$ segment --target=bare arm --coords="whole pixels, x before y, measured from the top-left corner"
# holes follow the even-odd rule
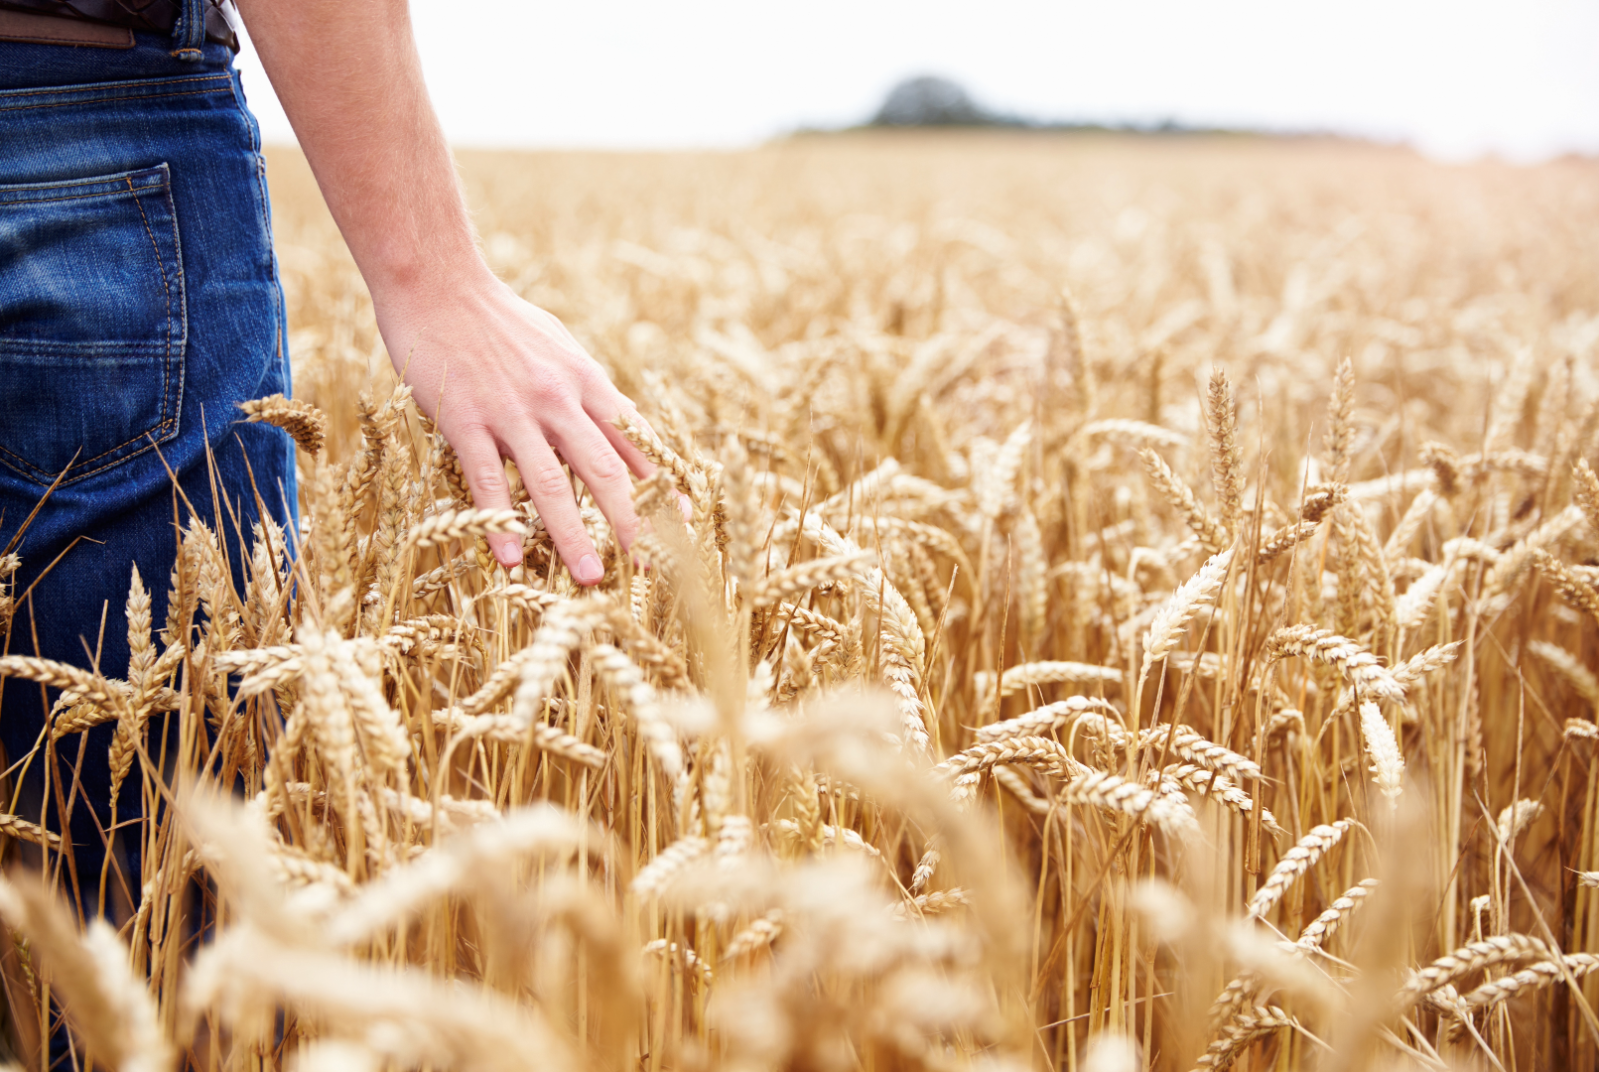
[[[608,422],[634,408],[556,318],[518,297],[491,273],[479,253],[454,166],[424,84],[406,0],[238,0],[247,27],[334,216],[372,294],[379,328],[388,351],[426,411],[459,455],[477,506],[499,509],[510,505],[502,458],[511,457],[572,576],[586,585],[601,580],[601,568],[556,453],[581,477],[627,547],[637,530],[627,469],[646,476],[651,466]],[[508,567],[521,561],[516,536],[490,537],[496,558]]]

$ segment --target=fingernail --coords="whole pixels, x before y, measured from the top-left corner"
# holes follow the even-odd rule
[[[691,522],[693,519],[693,510],[691,501],[684,493],[678,492],[677,497],[680,511],[685,522]]]
[[[519,548],[512,541],[499,542],[494,549],[494,555],[501,565],[508,569],[521,565],[522,561]]]
[[[602,564],[597,556],[593,554],[587,554],[580,559],[574,572],[575,578],[579,583],[587,585],[595,584],[603,578],[604,572]]]

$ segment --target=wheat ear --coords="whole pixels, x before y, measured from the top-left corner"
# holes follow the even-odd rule
[[[1592,721],[1585,719],[1570,718],[1566,720],[1563,729],[1563,736],[1570,739],[1599,740],[1599,726]]]
[[[1224,525],[1211,516],[1194,493],[1170,468],[1158,454],[1146,448],[1138,452],[1148,480],[1175,511],[1181,516],[1208,551],[1214,554],[1224,551],[1231,541]]]
[[[1262,541],[1256,555],[1256,564],[1263,565],[1272,561],[1313,537],[1320,529],[1320,520],[1302,520],[1288,525],[1273,532]]]
[[[1212,557],[1191,577],[1176,589],[1156,613],[1146,634],[1140,680],[1147,677],[1153,665],[1170,654],[1189,624],[1202,608],[1214,603],[1222,587],[1233,557],[1232,549],[1228,549]]]
[[[1237,425],[1236,408],[1233,390],[1225,369],[1218,367],[1212,371],[1207,391],[1206,404],[1207,428],[1209,435],[1213,482],[1221,509],[1221,522],[1230,540],[1236,533],[1242,510],[1243,488],[1242,459],[1236,436]]]
[[[279,393],[261,399],[246,401],[238,406],[246,413],[248,421],[268,423],[286,431],[297,444],[309,454],[316,455],[323,444],[327,425],[327,415],[312,404],[303,401],[290,399]]]
[[[1553,959],[1551,951],[1542,940],[1523,934],[1510,934],[1491,937],[1464,945],[1438,958],[1426,967],[1412,972],[1395,999],[1406,1008],[1427,994],[1466,976],[1499,964],[1526,960],[1545,961]]]
[[[1085,438],[1103,438],[1125,444],[1144,448],[1155,446],[1172,448],[1186,445],[1190,437],[1166,427],[1133,419],[1111,418],[1097,420],[1087,423],[1080,428],[1078,434]]]
[[[405,538],[402,549],[421,549],[438,546],[459,539],[498,533],[526,534],[527,528],[517,511],[468,508],[443,511],[413,526]]]
[[[1375,703],[1363,702],[1359,705],[1360,726],[1376,787],[1390,803],[1396,802],[1402,792],[1402,780],[1405,764],[1394,732]]]
[[[1167,748],[1167,737],[1171,737],[1170,752],[1186,762],[1208,770],[1217,771],[1238,782],[1261,779],[1263,773],[1258,763],[1228,748],[1210,741],[1189,727],[1177,726],[1174,733],[1168,725],[1141,732],[1139,739],[1139,748],[1159,751]]]
[[[1085,686],[1121,684],[1123,675],[1119,668],[1067,661],[1038,661],[1016,665],[1005,670],[1000,676],[1000,696],[1007,697],[1027,688],[1048,684],[1064,683]],[[979,697],[991,702],[994,677],[992,671],[978,671],[973,678]]]
[[[1568,972],[1570,978],[1581,978],[1599,969],[1599,956],[1583,953],[1564,955],[1565,972],[1561,970],[1561,965],[1552,959],[1537,962],[1508,975],[1483,983],[1462,997],[1462,1004],[1474,1012],[1496,1006],[1525,992],[1566,980]]]
[[[1170,831],[1190,831],[1198,827],[1193,812],[1181,798],[1174,799],[1128,781],[1115,773],[1093,770],[1071,780],[1060,794],[1061,803],[1086,804],[1121,813],[1158,825]]]
[[[1106,701],[1096,698],[1079,696],[1043,706],[1020,716],[978,728],[976,734],[978,742],[991,742],[1014,737],[1039,736],[1063,728],[1085,713],[1096,711],[1114,715],[1114,708]]]
[[[1530,551],[1531,560],[1534,566],[1568,603],[1586,612],[1599,622],[1599,592],[1576,576],[1566,565],[1541,548],[1535,548]]]
[[[979,742],[933,767],[931,772],[935,777],[950,778],[981,772],[999,764],[1020,764],[1036,766],[1060,778],[1074,778],[1087,773],[1089,769],[1071,756],[1059,742],[1041,736],[1018,736]]]
[[[1568,650],[1546,641],[1535,640],[1528,642],[1527,649],[1551,666],[1578,694],[1588,704],[1590,711],[1599,711],[1599,677]]]
[[[1340,360],[1335,373],[1334,384],[1328,406],[1328,428],[1325,440],[1326,468],[1333,482],[1347,486],[1352,462],[1350,454],[1354,431],[1352,422],[1354,387],[1354,375],[1351,358],[1345,357]]]
[[[1225,807],[1241,815],[1249,816],[1255,808],[1255,800],[1221,773],[1190,763],[1168,766],[1160,775],[1161,779],[1174,784],[1182,789],[1219,802]],[[1261,808],[1261,825],[1266,832],[1275,837],[1286,833],[1269,810]]]
[[[133,975],[127,950],[106,921],[94,919],[85,933],[80,934],[68,910],[35,878],[0,879],[0,915],[29,938],[32,955],[39,957],[49,969],[50,981],[71,1026],[95,1057],[121,1072],[168,1072],[172,1055],[146,984]]]
[[[806,561],[766,576],[754,585],[750,598],[751,606],[757,609],[769,607],[794,594],[837,580],[861,577],[875,556],[863,551],[857,553],[832,556]]]
[[[59,845],[61,840],[58,835],[20,817],[9,813],[0,813],[0,834],[41,845],[53,847]]]
[[[1505,807],[1498,816],[1496,824],[1500,840],[1508,844],[1515,840],[1535,821],[1544,813],[1545,809],[1541,803],[1528,799],[1521,799]]]
[[[683,757],[676,731],[663,717],[658,697],[638,666],[623,652],[608,644],[593,644],[589,649],[597,671],[618,695],[624,699],[636,723],[639,735],[667,775],[675,779],[683,769]]]
[[[1321,948],[1327,939],[1333,935],[1346,919],[1362,906],[1366,900],[1379,886],[1379,879],[1369,878],[1363,880],[1336,899],[1314,920],[1305,926],[1295,944],[1307,949]]]
[[[1298,1021],[1278,1006],[1258,1005],[1237,1010],[1196,1063],[1194,1072],[1214,1072],[1229,1066],[1239,1051],[1255,1039],[1278,1029],[1299,1027]]]
[[[1328,630],[1298,624],[1278,630],[1270,639],[1267,646],[1267,655],[1273,659],[1296,656],[1308,658],[1338,667],[1363,698],[1400,702],[1404,700],[1404,688],[1389,671],[1380,665],[1377,658],[1354,641]]]
[[[1573,467],[1573,477],[1572,498],[1594,531],[1599,532],[1599,480],[1586,458],[1577,461]]]
[[[644,868],[639,871],[633,880],[631,887],[636,896],[645,899],[657,896],[687,867],[695,861],[708,855],[711,850],[711,843],[703,837],[690,836],[679,839],[655,855]]]
[[[723,962],[735,961],[771,946],[783,932],[783,913],[781,909],[773,909],[764,915],[753,920],[745,927],[733,935],[721,954]]]
[[[1316,826],[1286,852],[1251,899],[1248,908],[1248,916],[1257,918],[1264,916],[1284,895],[1293,884],[1331,848],[1337,844],[1355,821],[1345,818],[1330,824]]]

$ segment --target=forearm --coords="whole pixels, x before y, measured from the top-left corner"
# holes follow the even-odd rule
[[[647,477],[654,468],[617,430],[616,421],[638,417],[602,369],[555,317],[523,301],[491,275],[478,251],[451,157],[427,95],[405,0],[239,0],[247,27],[339,227],[372,294],[376,319],[390,356],[412,387],[417,405],[433,419],[459,455],[474,501],[487,510],[512,506],[502,458],[513,457],[526,489],[574,578],[585,585],[599,582],[604,568],[577,506],[565,462],[582,480],[627,547],[638,528],[628,471]],[[496,557],[508,567],[521,563],[520,539],[503,534],[489,538]]]
[[[478,252],[453,162],[425,87],[406,0],[239,0],[239,7],[265,69],[294,128],[331,211],[374,297],[476,282],[489,275]]]

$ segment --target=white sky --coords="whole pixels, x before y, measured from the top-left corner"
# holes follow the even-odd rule
[[[448,135],[457,145],[636,148],[731,147],[752,144],[802,125],[843,125],[870,117],[891,85],[910,74],[935,73],[955,79],[990,108],[1047,118],[1325,129],[1407,140],[1433,155],[1460,160],[1491,152],[1521,162],[1572,151],[1599,153],[1599,0],[1340,0],[1125,0],[1095,3],[1028,0],[808,0],[798,3],[763,0],[567,0],[411,0],[432,95]],[[294,135],[249,49],[239,62],[268,142],[290,141]]]

